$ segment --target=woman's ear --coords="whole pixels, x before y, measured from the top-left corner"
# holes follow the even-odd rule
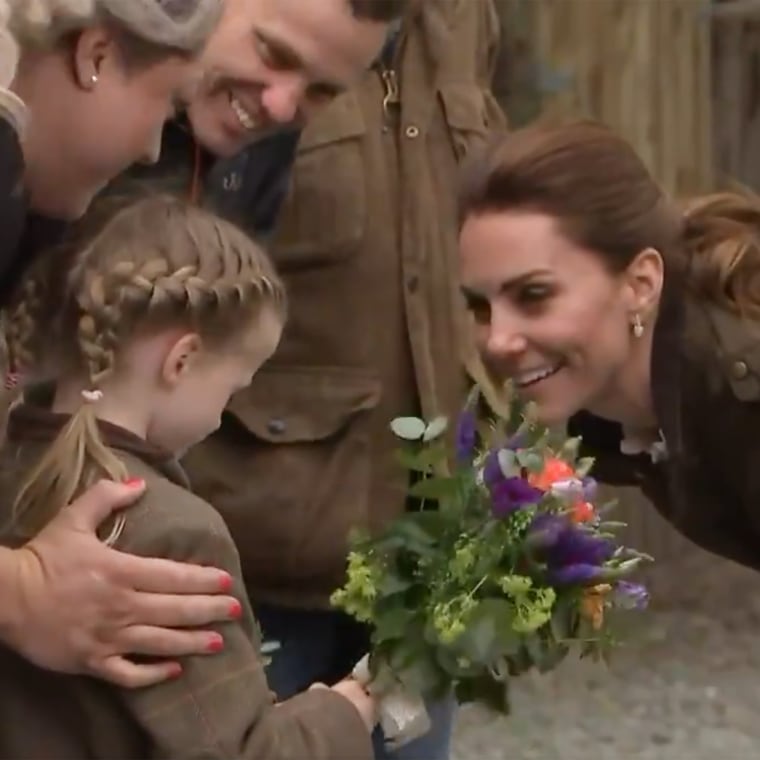
[[[201,337],[196,333],[185,333],[171,344],[161,367],[161,379],[163,383],[172,388],[178,385],[183,380],[196,364],[200,357],[203,345]]]
[[[646,248],[637,254],[625,271],[625,281],[627,305],[632,314],[635,314],[644,319],[655,311],[659,302],[664,282],[664,262],[661,253],[653,248]]]
[[[73,46],[73,74],[76,84],[84,90],[94,90],[100,78],[104,63],[115,51],[115,41],[105,27],[94,27],[86,29],[79,33]]]

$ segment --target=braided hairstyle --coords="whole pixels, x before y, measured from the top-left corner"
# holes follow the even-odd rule
[[[285,290],[266,253],[242,231],[221,218],[176,198],[162,195],[128,201],[114,197],[100,203],[76,228],[61,250],[41,260],[30,272],[8,311],[6,331],[11,370],[36,379],[85,375],[94,394],[119,367],[122,350],[134,333],[180,326],[198,332],[208,345],[225,349],[239,340],[264,309],[269,309],[284,323],[286,308]],[[20,488],[15,507],[16,520],[32,536],[62,507],[102,476],[121,481],[128,475],[121,460],[103,443],[98,427],[95,404],[84,401]],[[118,522],[108,539],[115,540],[122,524]]]

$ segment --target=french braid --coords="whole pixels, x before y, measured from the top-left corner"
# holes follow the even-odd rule
[[[13,368],[26,377],[47,377],[75,372],[86,374],[93,393],[118,369],[120,353],[136,329],[180,324],[198,331],[209,343],[234,341],[262,308],[271,308],[284,320],[286,306],[284,288],[266,254],[242,231],[209,213],[170,196],[154,196],[136,201],[115,203],[105,215],[94,209],[95,230],[89,229],[86,218],[83,231],[74,231],[68,250],[46,258],[43,265],[33,268],[8,313],[7,342]],[[58,509],[101,476],[122,480],[127,474],[120,459],[103,443],[98,429],[95,405],[85,401],[27,479],[16,500],[16,517],[31,535],[40,529]],[[108,540],[117,538],[124,520],[120,518],[112,527]]]

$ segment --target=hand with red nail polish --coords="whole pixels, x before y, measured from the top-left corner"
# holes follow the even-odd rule
[[[177,657],[220,651],[208,646],[209,632],[201,629],[216,622],[241,618],[242,606],[228,595],[233,586],[230,574],[211,568],[159,559],[134,556],[106,547],[96,536],[97,527],[115,511],[128,507],[142,497],[146,485],[141,478],[132,478],[121,484],[102,480],[57,516],[30,543],[18,550],[0,549],[0,641],[40,666],[62,672],[81,673],[99,677],[126,687],[141,687],[179,676]],[[153,657],[157,661],[136,663],[126,657],[133,652]]]

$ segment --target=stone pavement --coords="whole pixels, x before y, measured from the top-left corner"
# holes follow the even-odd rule
[[[500,718],[475,708],[462,709],[456,734],[454,760],[746,760],[760,760],[760,575],[719,560],[683,543],[674,542],[669,556],[661,560],[650,576],[654,601],[643,628],[616,656],[611,667],[570,660],[553,674],[525,678],[513,686],[514,714],[509,718]]]

